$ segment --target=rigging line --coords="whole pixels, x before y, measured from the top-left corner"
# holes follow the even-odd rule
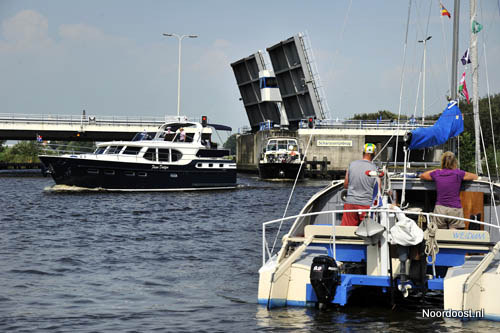
[[[408,6],[408,10],[406,26],[405,40],[404,45],[403,60],[403,64],[401,72],[400,87],[399,105],[398,110],[397,134],[396,139],[396,146],[394,164],[394,168],[396,168],[397,154],[397,150],[399,138],[399,132],[400,122],[402,103],[402,98],[404,82],[404,74],[406,61],[407,45],[409,25],[411,10],[411,0],[409,0]]]
[[[425,57],[426,49],[426,43],[425,41],[428,35],[429,25],[432,9],[432,0],[429,3],[429,9],[426,27],[426,31],[425,34],[422,39],[424,41],[423,44],[424,48],[423,53],[423,58]],[[423,98],[422,103],[422,121],[424,121],[425,101],[425,74],[426,74],[424,71],[423,75],[424,79],[422,83]],[[425,68],[422,69],[425,71]],[[422,62],[424,61],[423,59]]]
[[[342,28],[339,34],[339,45],[343,43],[343,38],[349,15],[350,10],[352,5],[352,0],[350,0],[350,1],[343,24]],[[333,58],[332,56],[332,61],[330,62],[330,66],[328,67],[327,74],[329,73],[333,63],[334,65],[336,57],[340,54],[339,49],[338,47],[335,51]],[[324,82],[326,86],[328,83],[328,79]]]
[[[494,199],[494,194],[493,183],[492,183],[489,169],[489,165],[484,140],[484,138],[481,125],[479,127],[480,131],[480,135],[483,147],[485,159],[486,161],[486,165],[488,176],[489,183],[491,195],[495,213],[497,225],[500,226],[500,221],[498,215],[498,213],[495,200]]]
[[[421,65],[421,70],[420,70],[418,83],[417,90],[416,98],[414,111],[413,113],[413,117],[416,118],[417,109],[418,101],[420,90],[420,86],[422,74],[422,72],[423,62]]]
[[[418,99],[420,91],[420,87],[421,79],[423,71],[423,55],[422,53],[422,58],[420,66],[419,80],[418,83],[416,99],[415,108],[413,115],[415,118],[416,116],[418,102]],[[428,16],[427,24],[426,25],[426,30],[423,39],[425,39],[427,37],[428,33],[429,24],[431,13],[432,5],[432,1],[430,1],[429,11]],[[423,81],[422,86],[426,83],[424,82]],[[425,44],[424,46],[424,51],[425,49]]]
[[[423,55],[420,64],[419,77],[417,87],[417,91],[416,95],[415,106],[413,114],[413,117],[416,118],[417,108],[418,104],[418,100],[420,92],[420,86],[422,78],[423,60]],[[417,9],[417,22],[420,21],[419,16],[419,12]],[[418,41],[418,31],[416,31],[416,38]],[[415,61],[417,57],[417,52],[415,52]],[[417,25],[418,30],[420,30],[420,25]]]
[[[481,124],[479,127],[480,133],[480,137],[482,145],[483,151],[484,149],[484,155],[487,172],[489,182],[491,182],[491,180],[489,168],[488,158],[485,145],[483,133]]]
[[[305,151],[302,157],[300,166],[295,179],[290,195],[288,199],[287,205],[286,205],[284,213],[280,222],[278,230],[271,249],[271,254],[273,253],[276,243],[277,240],[285,217],[295,189],[297,181],[304,163],[307,152],[310,145],[313,134],[313,130],[311,132],[307,146]]]
[[[390,142],[391,140],[396,134],[392,134],[390,138],[387,141],[380,151],[377,153],[373,159],[374,162],[378,157],[385,149]]]
[[[496,152],[495,140],[494,129],[492,119],[492,111],[490,93],[489,79],[488,72],[487,62],[486,51],[486,47],[484,42],[483,45],[483,51],[484,49],[483,55],[484,53],[485,69],[487,86],[488,102],[489,105],[490,123],[492,135],[493,150],[494,154],[495,166],[497,182],[499,179],[499,171]]]
[[[499,171],[497,159],[496,149],[495,138],[492,119],[492,112],[490,92],[489,77],[488,72],[488,68],[486,52],[486,43],[487,35],[485,30],[481,37],[483,44],[483,51],[485,67],[486,78],[487,88],[488,100],[490,119],[490,123],[492,135],[493,150],[495,163],[496,178],[499,182]],[[482,3],[479,1],[481,21],[482,19],[483,23],[485,19],[483,15]],[[491,27],[494,24],[490,24]],[[500,1],[499,4],[500,6]]]
[[[429,25],[432,9],[432,0],[431,0],[429,4],[429,9],[427,21],[426,28],[425,36],[422,38],[426,38],[428,34]]]
[[[483,15],[483,11],[482,2],[478,0],[479,8],[479,15],[483,24],[484,27],[488,27],[491,29],[483,29],[481,33],[481,38],[485,41],[488,39],[489,35],[489,31],[495,31],[493,28],[494,24],[492,23],[495,21],[495,17],[492,15],[485,16]],[[500,0],[499,0],[499,4],[500,4]]]

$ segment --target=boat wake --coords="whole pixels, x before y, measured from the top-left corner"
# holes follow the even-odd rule
[[[44,191],[49,192],[53,192],[57,193],[62,192],[69,192],[73,193],[78,192],[107,192],[107,190],[103,188],[88,188],[75,186],[61,185],[52,185],[54,186],[49,186],[44,188]]]

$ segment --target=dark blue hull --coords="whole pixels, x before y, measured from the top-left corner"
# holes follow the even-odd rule
[[[195,189],[232,188],[236,186],[236,168],[226,168],[235,162],[216,160],[194,160],[187,165],[169,165],[153,163],[138,163],[94,160],[78,158],[47,156],[40,156],[40,159],[49,171],[57,185],[75,186],[87,188],[101,188],[111,190],[137,190],[148,191]],[[196,164],[201,162],[205,164],[210,163],[211,168],[197,168]]]

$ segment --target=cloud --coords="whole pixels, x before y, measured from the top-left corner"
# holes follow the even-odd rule
[[[191,67],[195,72],[199,72],[206,75],[208,77],[212,77],[222,72],[228,71],[230,62],[229,57],[225,50],[230,44],[227,40],[218,39],[213,42],[212,46],[202,53],[197,59],[198,59]]]
[[[22,51],[35,50],[52,46],[53,42],[48,35],[48,20],[43,16],[37,12],[32,10],[23,10],[11,18],[7,19],[2,22],[2,35],[5,41],[0,41],[0,51]]]
[[[82,24],[64,24],[59,27],[59,35],[63,38],[74,40],[84,40],[86,41],[91,40],[100,41],[106,38],[103,32],[98,29],[97,28]]]
[[[100,46],[110,43],[120,44],[124,46],[131,46],[126,44],[129,42],[127,38],[110,35],[105,33],[101,30],[95,27],[83,24],[64,24],[59,27],[59,35],[63,41],[81,42],[98,44]]]
[[[216,39],[213,44],[214,47],[217,48],[226,48],[232,45],[231,44],[229,41],[222,39]]]

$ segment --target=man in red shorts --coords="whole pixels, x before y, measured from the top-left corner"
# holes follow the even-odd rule
[[[344,206],[344,210],[363,209],[368,209],[372,205],[374,186],[377,180],[376,178],[366,175],[366,171],[376,171],[376,166],[372,161],[374,157],[376,149],[375,145],[371,143],[364,144],[363,155],[363,159],[351,162],[345,176],[344,186],[348,191]],[[357,212],[344,212],[342,219],[341,226],[357,226],[364,219],[366,212],[359,213]]]

